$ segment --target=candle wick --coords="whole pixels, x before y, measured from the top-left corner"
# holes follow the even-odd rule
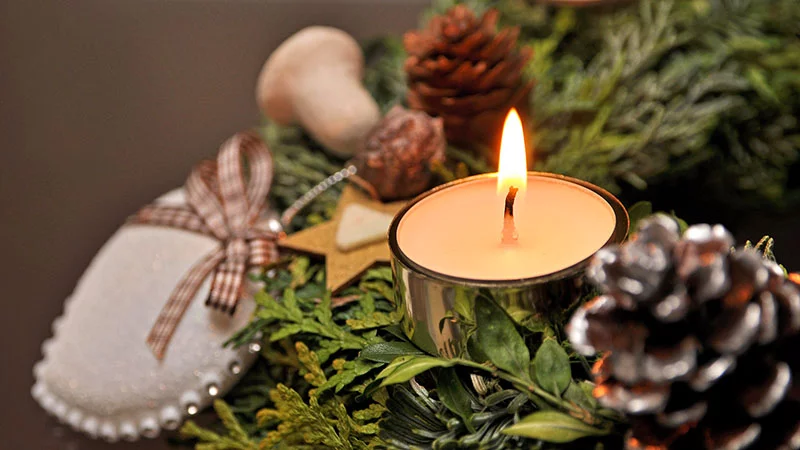
[[[514,218],[514,206],[516,195],[519,189],[511,185],[505,200],[504,215],[504,223],[502,233],[502,244],[514,244],[518,238],[518,234],[516,228]]]

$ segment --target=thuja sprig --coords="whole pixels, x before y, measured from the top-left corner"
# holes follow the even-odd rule
[[[230,408],[223,400],[215,400],[214,405],[214,409],[227,431],[227,434],[219,434],[213,431],[200,427],[192,421],[187,421],[182,427],[180,431],[182,436],[200,441],[196,448],[198,450],[258,450],[259,446],[257,441],[251,439]]]
[[[306,370],[305,380],[315,388],[310,391],[308,403],[294,390],[281,384],[271,391],[270,398],[275,406],[258,411],[257,418],[262,427],[278,422],[277,428],[269,432],[260,444],[261,449],[290,445],[294,448],[315,448],[319,446],[326,448],[349,450],[367,449],[381,444],[377,434],[379,429],[374,420],[380,418],[381,408],[380,404],[371,404],[367,413],[349,415],[344,399],[333,396],[322,398],[321,392],[329,382],[317,356],[302,343],[295,343],[298,355]]]
[[[364,449],[380,445],[378,421],[384,413],[385,394],[377,393],[368,401],[356,402],[355,398],[378,370],[387,364],[387,354],[405,349],[394,342],[385,342],[394,336],[381,330],[397,322],[386,296],[390,294],[391,275],[385,267],[369,271],[357,286],[346,290],[345,294],[356,299],[337,308],[331,306],[331,296],[324,288],[324,267],[297,256],[288,264],[275,268],[275,274],[256,278],[265,283],[264,291],[256,295],[257,309],[250,325],[231,341],[230,345],[241,345],[260,335],[264,345],[260,356],[267,361],[241,383],[247,388],[235,391],[232,401],[239,405],[245,425],[234,416],[234,409],[220,402],[217,411],[227,432],[217,433],[188,422],[184,429],[184,436],[197,439],[197,449],[220,450],[226,448],[246,450],[281,448],[290,443],[295,448]],[[277,376],[263,378],[261,372],[277,370]],[[379,322],[381,325],[365,326],[363,321]],[[256,415],[251,405],[262,405]]]

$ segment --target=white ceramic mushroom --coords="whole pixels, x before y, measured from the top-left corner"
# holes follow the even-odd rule
[[[312,26],[299,31],[281,44],[271,55],[264,65],[259,77],[256,90],[257,101],[263,113],[274,122],[284,125],[299,123],[320,143],[334,155],[344,158],[351,156],[358,150],[369,131],[376,125],[380,118],[380,109],[362,83],[364,68],[364,58],[360,46],[350,35],[336,28],[317,26]]]

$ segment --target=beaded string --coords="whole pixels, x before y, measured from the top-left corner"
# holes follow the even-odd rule
[[[355,175],[357,170],[355,165],[351,164],[333,174],[316,185],[289,206],[280,217],[280,221],[285,230],[287,229],[297,213],[307,206],[317,197],[336,184]]]

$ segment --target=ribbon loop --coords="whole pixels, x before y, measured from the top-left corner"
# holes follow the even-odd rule
[[[241,154],[240,150],[241,140],[233,139],[224,144],[219,155],[219,169],[218,173],[220,193],[223,201],[224,212],[231,237],[239,237],[243,235],[250,220],[248,214],[250,207],[245,186],[245,178],[241,165]]]
[[[174,207],[155,204],[146,206],[131,219],[129,223],[165,226],[195,232],[214,237],[220,242],[220,247],[194,265],[178,284],[160,313],[147,338],[147,343],[157,358],[162,360],[169,342],[186,310],[205,279],[213,272],[210,292],[205,305],[233,314],[241,297],[247,268],[266,265],[277,259],[276,235],[254,227],[263,212],[272,177],[272,160],[268,149],[255,134],[239,132],[222,145],[217,160],[200,162],[191,172],[185,185],[188,207]],[[243,170],[242,157],[247,157],[249,168],[249,180]]]

